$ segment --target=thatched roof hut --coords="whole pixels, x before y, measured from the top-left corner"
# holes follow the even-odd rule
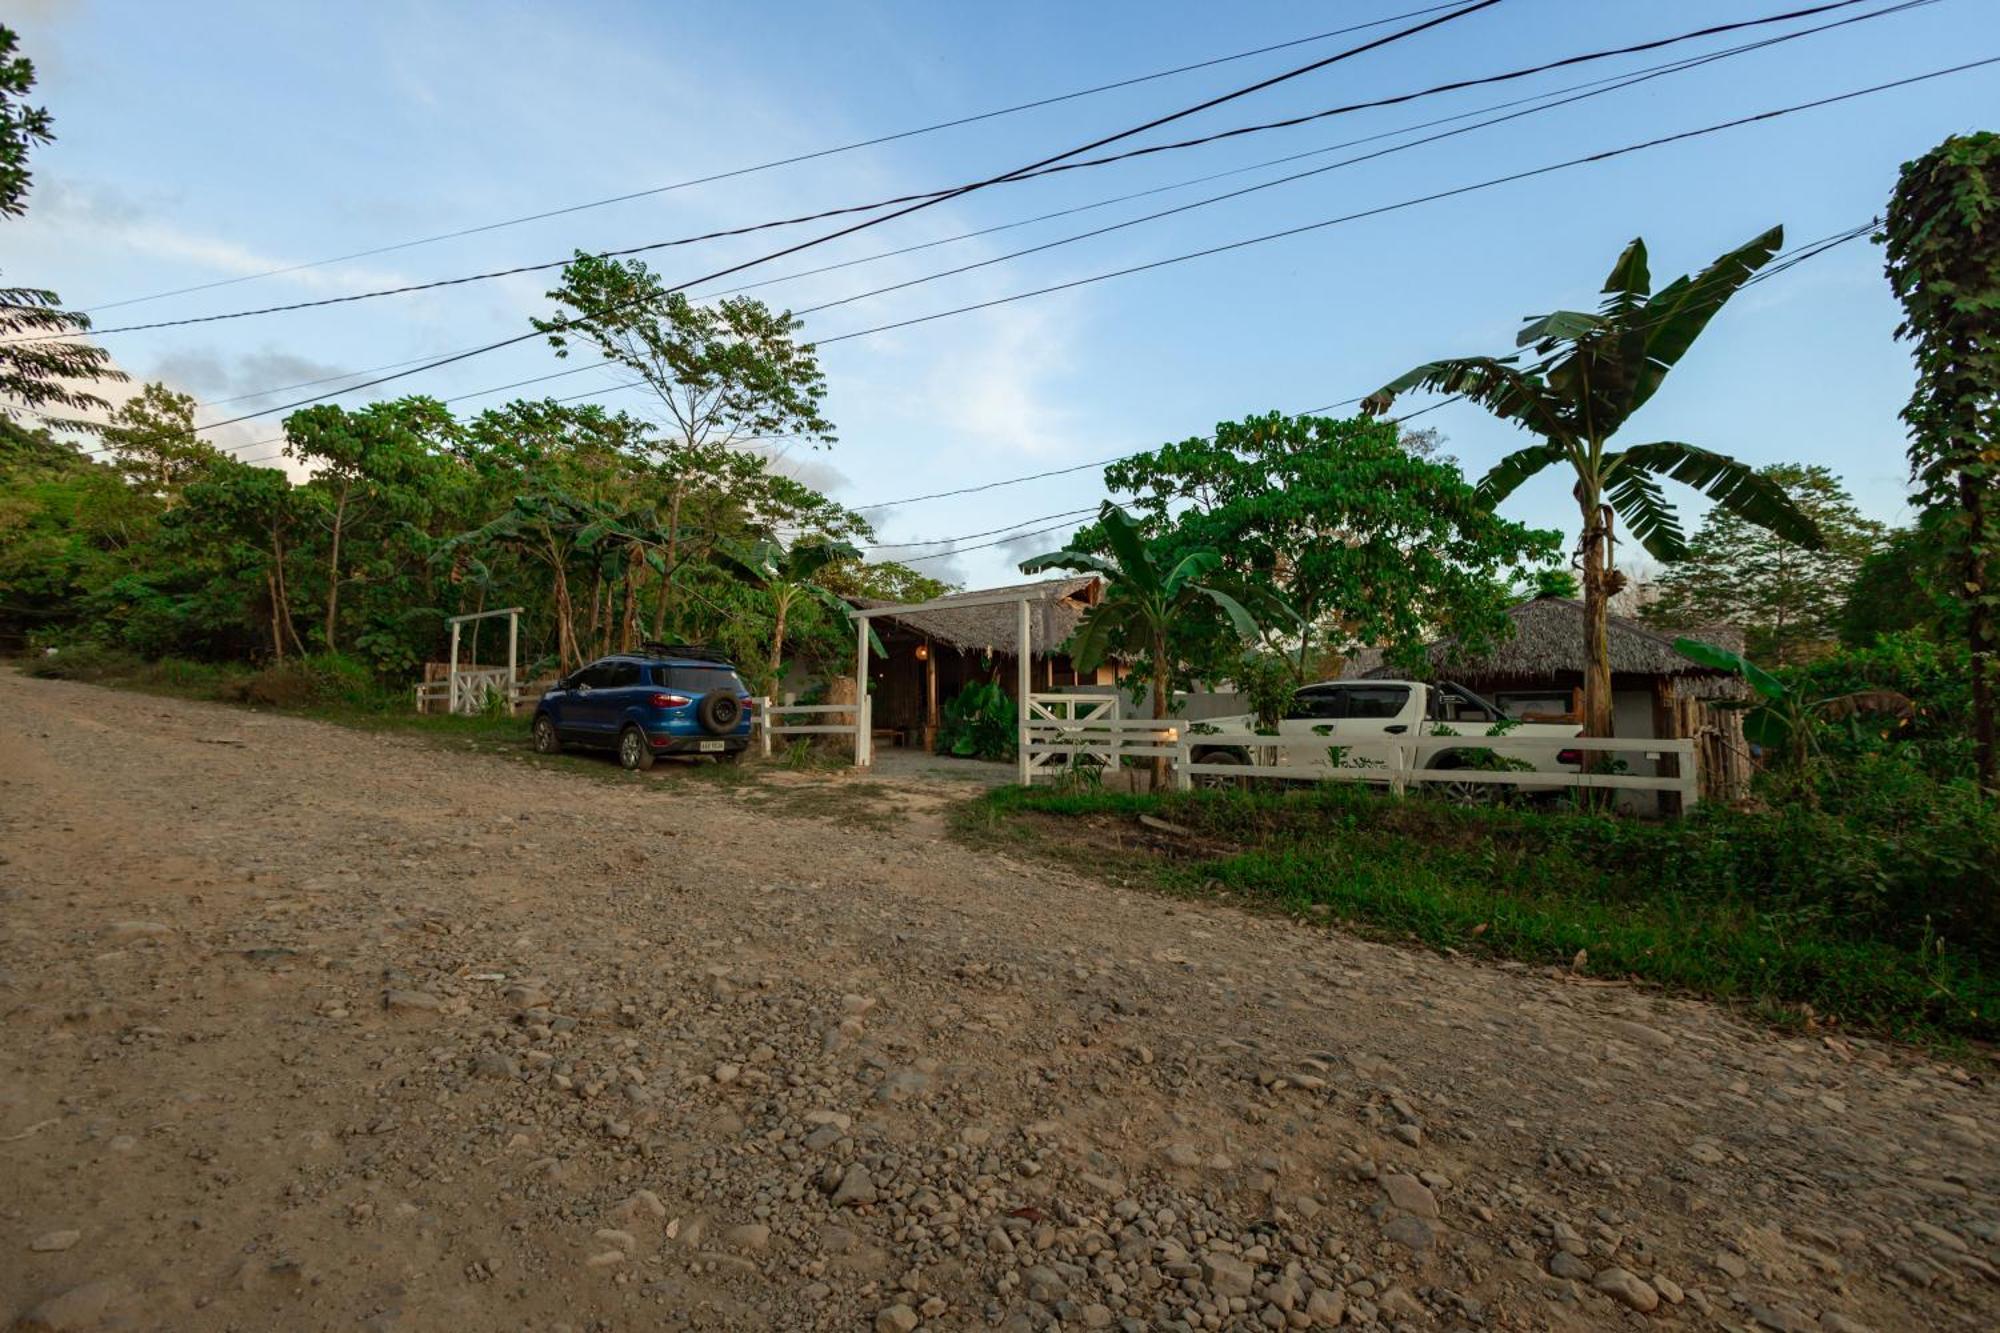
[[[1019,639],[1019,602],[990,601],[995,595],[1022,594],[1028,598],[1032,690],[1116,684],[1117,666],[1109,663],[1081,673],[1061,649],[1088,611],[1103,598],[1103,580],[1097,575],[1082,575],[979,590],[963,596],[981,598],[981,605],[954,606],[949,596],[926,603],[927,610],[905,616],[892,610],[871,618],[885,650],[870,659],[870,685],[878,730],[890,733],[890,743],[913,741],[929,748],[938,726],[941,707],[970,683],[991,681],[1011,695],[1019,689],[1014,665]],[[868,609],[897,607],[897,602],[852,597],[854,604]]]
[[[1430,675],[1456,680],[1475,690],[1538,688],[1573,680],[1579,687],[1584,671],[1585,620],[1583,603],[1573,598],[1541,597],[1517,604],[1507,610],[1515,632],[1482,658],[1466,659],[1456,638],[1438,640],[1427,647]],[[1693,661],[1674,650],[1671,638],[1626,617],[1607,617],[1607,642],[1615,688],[1663,679],[1672,682],[1672,693],[1680,697],[1727,697],[1736,694],[1739,682],[1734,675]],[[1365,650],[1350,661],[1345,674],[1376,678],[1394,677],[1405,673]],[[1740,652],[1742,633],[1733,627],[1715,625],[1688,635]]]
[[[951,607],[949,594],[930,603],[934,608],[906,618],[892,613],[874,618],[878,631],[886,624],[894,625],[930,641],[965,652],[1014,657],[1018,638],[1017,605],[1012,603]],[[977,590],[963,595],[988,598],[996,594],[1022,593],[1029,594],[1031,653],[1036,658],[1051,656],[1061,648],[1091,606],[1102,598],[1102,579],[1096,575],[1081,575]],[[892,601],[857,597],[848,600],[867,609],[896,606]]]

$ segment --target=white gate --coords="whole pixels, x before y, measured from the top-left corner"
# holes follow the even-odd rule
[[[868,735],[872,717],[872,701],[865,693],[856,704],[799,705],[788,703],[775,703],[767,697],[756,699],[754,726],[759,737],[761,754],[767,758],[772,754],[772,736],[833,735],[856,738],[857,749],[862,745],[860,738]],[[803,723],[778,721],[780,716],[805,718]],[[834,721],[837,716],[849,718],[844,722]]]
[[[1178,755],[1179,724],[1169,721],[1120,717],[1120,700],[1116,695],[1031,694],[1024,729],[1027,780],[1031,783],[1037,778],[1050,779],[1079,768],[1115,773],[1125,757],[1173,757]]]

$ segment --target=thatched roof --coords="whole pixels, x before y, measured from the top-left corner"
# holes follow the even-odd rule
[[[1476,688],[1483,682],[1545,680],[1584,673],[1584,608],[1579,600],[1546,596],[1517,604],[1507,611],[1515,626],[1514,634],[1483,659],[1459,660],[1453,638],[1429,644],[1430,671]],[[1684,684],[1695,685],[1696,679],[1731,682],[1733,675],[1697,663],[1674,650],[1671,638],[1631,619],[1611,615],[1607,620],[1607,638],[1613,675],[1689,678]],[[1358,653],[1347,674],[1380,678],[1402,675],[1398,669]],[[1691,631],[1687,635],[1740,651],[1742,634],[1730,626]]]
[[[962,651],[1013,657],[1018,637],[1017,606],[1013,602],[962,607],[942,606],[910,616],[891,614],[874,617],[878,630],[890,625]],[[975,590],[957,596],[970,598],[1017,592],[1029,594],[1032,655],[1044,658],[1061,647],[1099,595],[1101,580],[1094,574]],[[848,599],[857,606],[870,609],[898,605],[889,601],[858,597]],[[947,604],[955,599],[950,596],[936,600]]]

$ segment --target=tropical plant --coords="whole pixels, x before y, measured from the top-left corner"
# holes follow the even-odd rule
[[[942,709],[937,752],[964,758],[1002,760],[1014,757],[1018,744],[1018,713],[1013,701],[996,682],[975,680],[965,685]]]
[[[2000,693],[2000,637],[1996,637],[1995,610],[2000,604],[2000,517],[1995,514],[2000,476],[2000,134],[1982,133],[1948,138],[1924,157],[1904,165],[1892,195],[1883,232],[1888,278],[1905,311],[1896,335],[1913,341],[1918,385],[1901,415],[1910,433],[1909,458],[1922,500],[1933,506],[1954,506],[1956,513],[1944,528],[1957,570],[1955,598],[1963,602],[1973,687],[1973,720],[1979,783],[1991,791],[1996,785],[1996,693]]]
[[[1585,610],[1584,734],[1608,737],[1613,727],[1606,608],[1621,584],[1613,567],[1613,521],[1620,517],[1653,558],[1669,563],[1685,557],[1688,543],[1659,483],[1666,477],[1698,488],[1723,508],[1812,550],[1821,546],[1820,534],[1773,481],[1731,458],[1691,444],[1669,440],[1611,449],[1610,438],[1647,402],[1724,304],[1780,248],[1783,228],[1774,228],[1724,255],[1692,278],[1684,276],[1653,293],[1644,240],[1630,242],[1604,283],[1605,298],[1596,313],[1560,310],[1532,319],[1519,333],[1514,355],[1447,359],[1421,365],[1369,396],[1365,410],[1383,413],[1398,394],[1418,387],[1462,396],[1541,438],[1541,442],[1507,456],[1479,483],[1482,496],[1496,506],[1528,479],[1553,466],[1572,470],[1582,526],[1579,542]]]
[[[861,559],[861,553],[848,542],[824,538],[803,540],[788,548],[773,539],[762,539],[747,547],[719,546],[714,553],[717,560],[743,580],[768,593],[773,613],[766,686],[772,689],[782,677],[787,624],[794,606],[805,601],[815,602],[839,621],[847,618],[849,606],[820,580],[830,568]],[[886,653],[871,624],[867,631],[873,652]]]
[[[1057,569],[1087,570],[1103,576],[1107,585],[1102,599],[1088,611],[1069,641],[1068,652],[1078,669],[1089,672],[1111,657],[1145,655],[1152,669],[1152,716],[1158,720],[1168,716],[1176,639],[1209,608],[1222,612],[1241,641],[1254,643],[1260,632],[1246,601],[1269,614],[1290,614],[1274,593],[1211,577],[1223,566],[1223,558],[1214,550],[1197,550],[1181,555],[1169,566],[1143,536],[1140,524],[1120,506],[1106,500],[1099,511],[1098,524],[1110,552],[1109,556],[1071,547],[1037,556],[1020,564],[1023,574]],[[1155,783],[1164,783],[1165,759],[1155,758]]]
[[[1915,714],[1911,699],[1891,689],[1868,689],[1821,696],[1767,671],[1740,654],[1693,638],[1675,639],[1674,650],[1700,664],[1735,673],[1746,682],[1756,697],[1712,701],[1711,706],[1745,711],[1745,737],[1782,755],[1790,772],[1804,784],[1819,754],[1821,732],[1826,726],[1843,722],[1856,727],[1864,717],[1887,717],[1904,722]]]
[[[88,316],[63,310],[57,292],[36,288],[0,288],[0,395],[14,402],[0,407],[0,412],[12,416],[23,407],[34,412],[51,407],[77,412],[109,409],[105,399],[77,386],[83,381],[117,382],[127,378],[112,365],[108,350],[73,340],[90,329]],[[0,24],[0,217],[19,217],[26,212],[26,196],[33,176],[26,165],[32,148],[53,142],[52,121],[46,109],[28,106],[24,100],[36,81],[33,63],[17,53],[17,33]],[[87,421],[63,421],[70,429],[94,429]]]

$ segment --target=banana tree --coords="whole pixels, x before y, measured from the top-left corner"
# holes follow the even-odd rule
[[[863,558],[857,547],[836,539],[817,538],[798,542],[789,548],[772,539],[762,539],[746,547],[725,544],[717,548],[713,558],[745,582],[767,593],[773,603],[773,624],[768,672],[771,687],[781,678],[788,619],[794,607],[805,601],[825,607],[839,622],[846,618],[850,608],[839,596],[815,580],[828,567]],[[871,625],[869,632],[871,651],[886,657],[886,652]]]
[[[1108,555],[1071,547],[1037,556],[1020,564],[1023,574],[1059,569],[1086,570],[1103,576],[1107,586],[1102,600],[1090,609],[1069,640],[1068,653],[1079,670],[1091,671],[1114,654],[1148,656],[1152,674],[1152,715],[1156,720],[1167,717],[1172,664],[1171,647],[1178,626],[1207,606],[1219,609],[1245,643],[1255,642],[1260,630],[1246,602],[1270,613],[1286,611],[1273,594],[1211,577],[1224,563],[1219,553],[1207,549],[1190,552],[1169,569],[1160,562],[1136,520],[1117,504],[1105,501],[1097,520],[1110,551]],[[1155,759],[1154,784],[1164,785],[1166,760]]]
[[[1766,671],[1738,653],[1695,639],[1679,638],[1674,641],[1675,651],[1701,664],[1740,675],[1755,694],[1749,699],[1716,701],[1713,706],[1745,710],[1745,736],[1784,755],[1791,772],[1802,781],[1818,751],[1817,738],[1822,725],[1844,721],[1856,727],[1863,716],[1886,716],[1904,723],[1914,716],[1914,704],[1908,697],[1894,690],[1873,689],[1816,697]]]
[[[1586,624],[1584,703],[1585,735],[1610,736],[1613,726],[1606,606],[1623,582],[1613,568],[1613,525],[1618,517],[1652,557],[1666,563],[1685,558],[1687,540],[1660,484],[1665,477],[1700,490],[1723,509],[1809,549],[1821,549],[1822,536],[1776,483],[1733,458],[1685,442],[1663,441],[1613,448],[1610,439],[1648,400],[1729,298],[1763,266],[1782,244],[1782,228],[1775,227],[1720,257],[1694,277],[1683,276],[1653,293],[1644,239],[1634,239],[1621,254],[1603,286],[1604,299],[1596,313],[1560,310],[1535,318],[1521,329],[1513,356],[1450,358],[1421,365],[1369,396],[1365,410],[1383,413],[1398,394],[1419,388],[1463,396],[1542,439],[1502,459],[1480,483],[1480,493],[1495,506],[1530,478],[1552,467],[1569,467],[1582,522],[1579,550]]]

